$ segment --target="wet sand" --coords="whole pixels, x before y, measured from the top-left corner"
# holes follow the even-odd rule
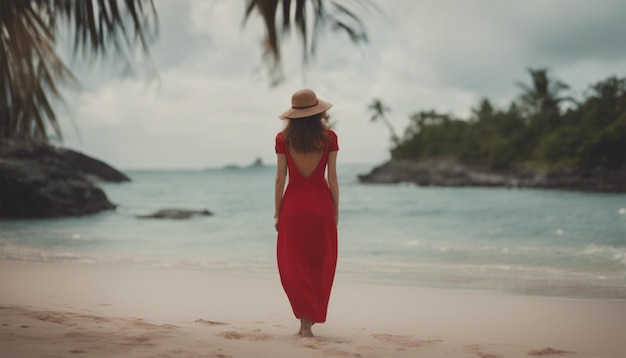
[[[515,295],[502,293],[359,284],[344,281],[337,277],[331,298],[327,323],[313,326],[316,338],[302,338],[295,335],[300,326],[292,313],[277,276],[247,275],[240,272],[162,269],[110,266],[93,264],[28,262],[0,260],[0,356],[5,357],[303,357],[564,357],[626,357],[626,301],[573,299]]]

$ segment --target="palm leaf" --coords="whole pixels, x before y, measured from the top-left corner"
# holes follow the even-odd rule
[[[137,43],[146,54],[149,43],[157,33],[157,16],[152,0],[1,0],[0,6],[0,138],[13,138],[32,143],[47,143],[49,128],[61,139],[61,130],[51,103],[51,99],[62,100],[58,85],[74,78],[70,70],[55,52],[56,34],[60,23],[68,24],[74,36],[74,54],[97,57],[104,56],[113,48],[111,53],[120,55],[125,62],[130,63],[129,53]]]
[[[282,12],[282,34],[289,33],[291,28],[294,24],[302,43],[302,63],[306,66],[311,58],[315,56],[317,48],[317,40],[321,31],[327,26],[332,30],[345,32],[353,43],[367,42],[368,38],[366,28],[354,8],[356,4],[371,4],[365,0],[355,1],[305,0],[295,0],[295,8],[292,13],[292,0],[280,0]],[[281,82],[283,78],[280,59],[281,59],[280,40],[277,35],[278,31],[276,19],[279,0],[248,0],[244,17],[243,25],[256,9],[263,19],[266,33],[264,44],[264,58],[269,64],[269,72],[273,85]],[[309,35],[309,25],[307,17],[307,9],[312,10],[312,30]],[[328,3],[331,5],[330,10],[324,5]]]

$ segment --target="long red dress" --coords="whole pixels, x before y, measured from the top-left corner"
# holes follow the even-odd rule
[[[287,295],[296,318],[304,318],[317,323],[325,322],[330,295],[335,273],[337,258],[337,228],[332,197],[325,176],[329,152],[338,150],[337,135],[329,129],[329,141],[325,148],[321,159],[311,176],[303,177],[290,155],[286,144],[281,138],[280,134],[276,136],[276,152],[287,156],[289,181],[283,197],[280,209],[277,245],[277,262],[282,285]]]

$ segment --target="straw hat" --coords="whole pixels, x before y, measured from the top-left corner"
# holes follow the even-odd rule
[[[323,101],[316,96],[315,92],[309,89],[303,89],[294,93],[291,100],[292,104],[291,108],[290,108],[280,115],[280,119],[288,119],[308,117],[317,114],[325,112],[332,107],[331,103]]]

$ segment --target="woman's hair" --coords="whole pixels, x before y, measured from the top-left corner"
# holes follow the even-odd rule
[[[291,148],[296,152],[303,153],[317,152],[323,150],[328,140],[328,123],[329,115],[325,112],[308,117],[288,119],[287,124],[281,133],[281,137],[287,144]]]

